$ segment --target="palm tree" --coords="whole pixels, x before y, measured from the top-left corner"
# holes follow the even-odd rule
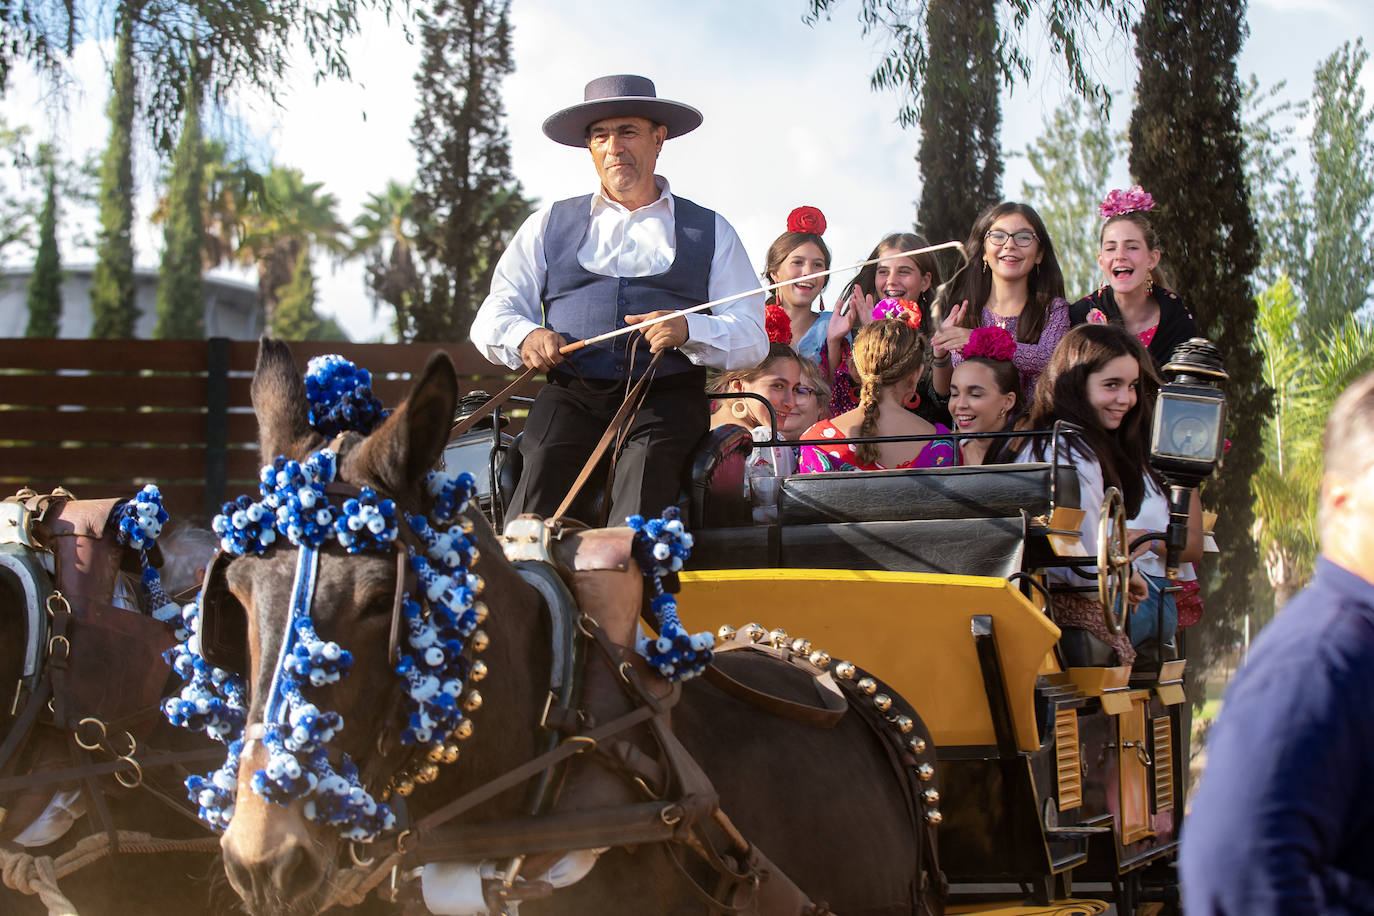
[[[1266,572],[1275,593],[1275,610],[1279,609],[1303,586],[1311,574],[1318,549],[1316,525],[1317,500],[1322,470],[1322,440],[1327,415],[1338,394],[1360,375],[1374,367],[1374,328],[1351,314],[1337,331],[1318,343],[1315,353],[1304,349],[1297,330],[1300,307],[1288,276],[1283,275],[1258,297],[1257,344],[1262,356],[1264,382],[1274,391],[1274,410],[1264,434],[1265,460],[1252,480],[1255,514],[1254,533],[1263,555]]]
[[[405,341],[411,322],[411,311],[417,298],[423,296],[423,285],[414,254],[418,228],[415,223],[411,187],[392,180],[381,193],[371,193],[362,213],[353,223],[360,233],[355,239],[352,253],[366,258],[369,287],[373,296],[374,306],[383,301],[391,305],[396,311],[395,326],[398,338]]]
[[[235,256],[240,263],[257,265],[259,292],[264,308],[267,326],[271,326],[278,298],[278,290],[289,283],[303,250],[322,249],[336,255],[345,254],[352,239],[336,215],[337,199],[331,194],[321,192],[322,183],[305,181],[301,170],[273,166],[264,179],[261,193],[240,206],[241,234]]]

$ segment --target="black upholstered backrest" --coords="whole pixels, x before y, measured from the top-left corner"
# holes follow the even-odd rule
[[[746,460],[754,445],[750,430],[736,425],[721,425],[709,430],[697,444],[686,484],[689,511],[688,522],[691,529],[724,527],[750,524],[752,506],[744,491]]]
[[[1016,464],[922,469],[836,472],[790,476],[783,484],[780,500],[780,522],[785,525],[826,524],[837,523],[1019,517],[1023,511],[1032,518],[1050,511],[1052,497],[1061,505],[1077,506],[1077,480],[1072,468],[1060,468],[1058,487],[1052,485],[1052,469],[1049,463]]]

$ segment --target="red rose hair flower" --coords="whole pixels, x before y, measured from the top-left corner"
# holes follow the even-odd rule
[[[765,328],[770,343],[791,344],[793,335],[790,317],[783,308],[775,304],[767,304],[765,308]]]
[[[979,357],[1002,361],[1011,361],[1017,348],[1015,340],[1009,331],[999,327],[989,326],[974,329],[967,344],[963,347],[962,354],[964,359]]]
[[[787,231],[797,233],[809,233],[819,236],[823,235],[827,227],[826,219],[823,214],[818,208],[810,206],[802,206],[793,210],[789,215],[787,221]]]

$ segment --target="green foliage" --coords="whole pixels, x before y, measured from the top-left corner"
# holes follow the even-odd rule
[[[280,339],[291,340],[315,340],[322,327],[322,322],[315,310],[316,299],[313,272],[311,268],[309,251],[303,248],[300,252],[289,282],[277,290],[278,304],[268,328],[271,335]]]
[[[1258,263],[1258,243],[1250,210],[1243,165],[1239,86],[1235,63],[1245,32],[1245,4],[1227,0],[1147,0],[1135,34],[1140,71],[1130,129],[1130,169],[1136,180],[1152,193],[1158,205],[1151,216],[1176,277],[1176,288],[1193,306],[1198,327],[1222,352],[1228,374],[1226,435],[1232,444],[1218,478],[1204,487],[1203,502],[1219,513],[1215,536],[1223,551],[1214,568],[1206,561],[1199,573],[1206,581],[1207,614],[1190,639],[1190,654],[1204,667],[1235,638],[1235,623],[1253,606],[1249,584],[1259,561],[1251,530],[1253,522],[1251,480],[1262,462],[1261,432],[1272,405],[1254,335],[1256,308],[1248,280]]]
[[[398,315],[402,340],[464,340],[476,311],[487,291],[495,264],[510,237],[533,208],[512,173],[500,81],[514,69],[510,51],[509,0],[438,0],[431,11],[418,14],[424,52],[415,80],[422,105],[414,123],[412,141],[419,165],[413,199],[414,217],[420,228],[416,247],[425,264],[423,297],[417,296],[405,315]]]
[[[91,304],[93,318],[92,337],[104,339],[133,337],[139,312],[135,301],[134,254],[132,238],[133,208],[133,172],[132,135],[137,87],[134,70],[133,23],[127,15],[122,21],[116,53],[112,91],[108,107],[110,134],[101,169],[100,204],[100,229],[97,244],[97,261],[92,281]]]
[[[1072,96],[1046,119],[1044,132],[1027,148],[1027,157],[1039,183],[1022,182],[1021,196],[1039,212],[1054,243],[1069,299],[1081,297],[1102,284],[1102,277],[1096,258],[1102,221],[1098,207],[1107,192],[1111,167],[1123,151],[1120,139],[1109,127],[1109,110],[1092,109]]]
[[[203,168],[202,159],[204,144],[199,115],[199,86],[194,81],[188,85],[184,121],[173,164],[167,195],[167,211],[164,223],[164,244],[157,296],[157,321],[152,335],[156,338],[198,339],[204,336],[204,294],[202,278],[205,229],[201,204]]]
[[[52,149],[45,144],[40,149],[39,156],[43,169],[45,184],[44,204],[39,220],[39,244],[33,272],[30,277],[27,294],[28,322],[24,336],[34,338],[51,338],[58,337],[62,307],[62,275],[56,231],[57,221],[57,188],[58,182]]]
[[[1374,247],[1369,243],[1374,222],[1374,140],[1371,136],[1374,109],[1366,108],[1361,76],[1369,55],[1360,39],[1353,44],[1347,42],[1323,62],[1315,72],[1312,109],[1314,118],[1312,138],[1313,184],[1310,208],[1311,246],[1298,277],[1305,304],[1301,324],[1305,341],[1311,346],[1342,324],[1346,315],[1359,310],[1367,301],[1374,278]]]
[[[404,339],[412,320],[412,311],[416,304],[423,301],[424,288],[414,257],[415,246],[418,233],[414,218],[415,211],[411,187],[390,180],[383,192],[370,194],[363,213],[353,223],[360,233],[355,239],[353,253],[366,258],[368,274],[368,287],[374,303],[385,302],[394,308],[396,315],[395,327],[398,339]]]
[[[331,194],[322,191],[322,182],[306,182],[300,170],[273,166],[263,180],[261,192],[237,204],[238,229],[235,256],[239,263],[257,265],[260,295],[265,311],[265,325],[272,328],[278,301],[278,291],[291,281],[302,255],[316,248],[339,255],[348,250],[350,240],[346,228],[336,216],[337,199]]]
[[[1287,81],[1281,81],[1266,90],[1262,89],[1257,78],[1252,75],[1243,86],[1242,111],[1246,174],[1252,212],[1261,241],[1261,264],[1253,278],[1256,287],[1262,290],[1275,284],[1281,276],[1288,275],[1305,256],[1294,253],[1305,250],[1306,212],[1299,180],[1290,165],[1294,156],[1292,120],[1305,115],[1306,104],[1277,100]]]
[[[1306,347],[1298,334],[1298,320],[1302,310],[1291,281],[1283,275],[1258,298],[1257,344],[1263,357],[1263,380],[1274,391],[1274,411],[1263,430],[1265,459],[1252,480],[1255,521],[1254,531],[1261,550],[1269,582],[1275,590],[1275,607],[1281,607],[1310,577],[1318,550],[1316,523],[1319,490],[1323,467],[1322,441],[1328,413],[1339,394],[1360,375],[1374,367],[1374,329],[1355,315],[1347,315],[1337,333],[1318,338],[1312,348]]]
[[[14,244],[32,244],[32,230],[36,226],[37,208],[36,203],[31,197],[0,184],[0,257],[6,248]],[[30,164],[26,148],[27,139],[30,131],[26,126],[10,127],[4,117],[0,114],[0,167],[12,165],[20,171]],[[0,169],[0,176],[4,176],[4,171]]]
[[[261,91],[275,102],[293,55],[303,48],[313,65],[316,82],[326,77],[349,78],[350,70],[344,50],[345,42],[359,31],[359,14],[369,10],[392,11],[392,0],[197,0],[183,3],[176,0],[116,0],[113,9],[117,27],[130,23],[141,84],[150,87],[142,109],[157,144],[169,150],[182,114],[182,88],[195,70],[204,70],[202,81],[215,101],[224,101],[236,87],[246,86]],[[8,0],[0,5],[0,95],[3,91],[12,65],[26,60],[60,83],[76,43],[86,38],[109,38],[111,6],[100,3],[53,3],[46,0]]]
[[[929,0],[927,15],[929,50],[920,114],[922,141],[918,156],[922,181],[922,194],[918,209],[917,228],[932,242],[965,239],[979,211],[1000,200],[1002,167],[999,139],[1000,117],[999,93],[1001,85],[993,60],[1000,40],[996,20],[996,0]]]
[[[1109,39],[1102,33],[1126,32],[1135,4],[1126,0],[998,0],[985,5],[990,11],[979,16],[981,26],[995,32],[1000,10],[1009,28],[992,43],[982,63],[989,67],[998,86],[1031,78],[1030,47],[1010,41],[1009,35],[1024,43],[1032,35],[1047,37],[1051,51],[1062,59],[1073,89],[1094,104],[1109,105],[1110,93],[1090,76],[1083,54]],[[930,99],[923,95],[923,85],[933,69],[938,45],[927,25],[940,0],[860,0],[859,19],[865,38],[875,32],[886,33],[890,43],[871,79],[872,89],[897,89],[904,100],[897,119],[904,127],[922,123],[921,110]],[[842,0],[807,0],[806,22],[813,23],[829,16]],[[1043,29],[1029,28],[1033,11],[1043,18]],[[983,2],[966,4],[984,10]],[[965,22],[974,22],[970,14]]]

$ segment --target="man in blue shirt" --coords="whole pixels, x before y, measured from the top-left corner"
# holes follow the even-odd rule
[[[1263,631],[1229,688],[1208,742],[1208,764],[1183,831],[1180,861],[1184,909],[1188,916],[1291,914],[1374,914],[1374,788],[1374,665],[1374,376],[1372,372],[1351,385],[1333,407],[1325,435],[1325,464],[1318,519],[1322,550],[1312,580]]]

